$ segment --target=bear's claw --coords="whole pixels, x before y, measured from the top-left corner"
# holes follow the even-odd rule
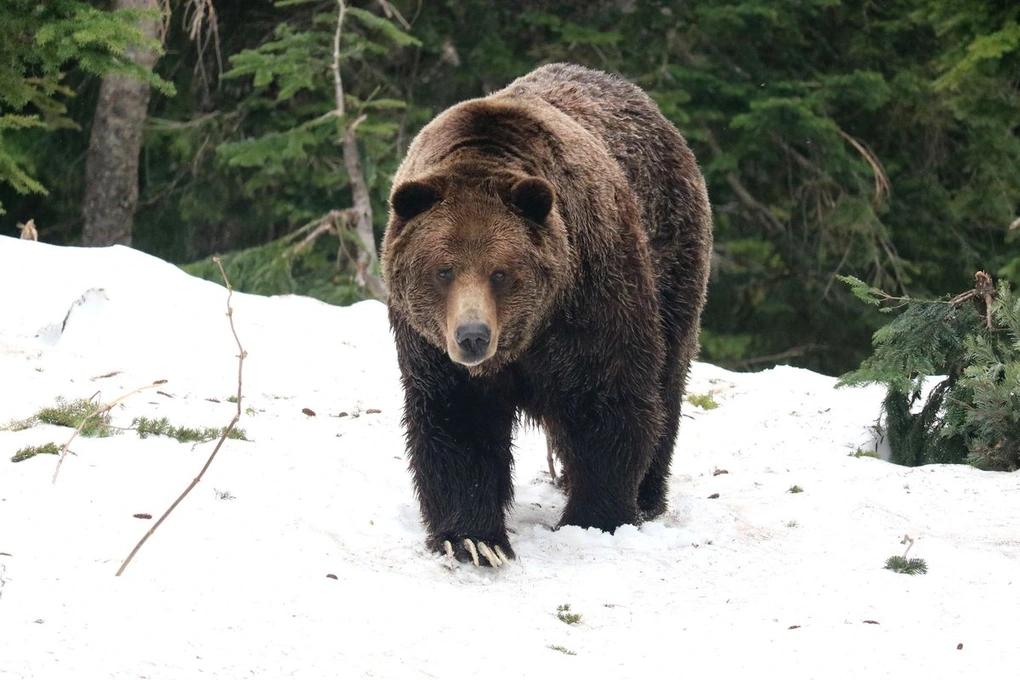
[[[510,561],[502,549],[499,545],[494,545],[490,548],[486,543],[480,541],[476,544],[471,538],[464,538],[462,542],[463,548],[467,551],[474,566],[479,567],[481,564],[480,554],[488,563],[489,567],[498,568],[506,564]],[[445,553],[448,557],[456,559],[455,550],[450,540],[444,540],[443,545]]]

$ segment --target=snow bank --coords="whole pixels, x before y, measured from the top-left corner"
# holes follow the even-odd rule
[[[299,297],[233,295],[237,331],[249,355],[244,368],[244,427],[251,442],[229,441],[195,492],[174,512],[120,579],[112,575],[151,522],[134,514],[159,515],[195,475],[212,449],[158,437],[141,440],[129,431],[108,439],[76,439],[56,484],[50,484],[56,458],[44,454],[15,465],[8,458],[25,445],[68,441],[70,430],[47,425],[0,435],[0,678],[362,677],[366,678],[549,677],[645,678],[649,676],[831,678],[1013,678],[1020,666],[1014,628],[1020,601],[1015,576],[1020,555],[1020,476],[947,466],[906,469],[850,453],[878,447],[873,429],[882,395],[875,389],[835,390],[833,379],[790,367],[744,375],[697,363],[688,392],[713,395],[719,408],[686,407],[673,469],[670,511],[658,521],[608,534],[571,528],[553,531],[564,497],[548,480],[541,432],[519,432],[512,540],[520,559],[499,572],[456,564],[426,552],[403,453],[398,370],[382,304],[368,302],[341,309]],[[168,382],[130,397],[114,411],[114,425],[127,426],[135,416],[167,417],[173,424],[220,427],[237,408],[226,399],[236,391],[236,348],[225,317],[226,290],[128,248],[78,249],[0,238],[0,422],[29,416],[58,397],[111,399],[159,379]],[[917,541],[909,555],[927,560],[928,575],[902,576],[881,568],[906,533]],[[569,626],[555,614],[566,603],[582,620]]]

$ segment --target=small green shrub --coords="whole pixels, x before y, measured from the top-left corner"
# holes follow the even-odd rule
[[[793,485],[788,489],[788,493],[795,494],[804,492],[803,491],[803,490],[800,486],[796,485]]]

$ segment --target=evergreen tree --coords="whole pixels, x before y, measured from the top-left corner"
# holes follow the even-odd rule
[[[137,25],[144,13],[132,10],[109,12],[100,10],[77,0],[52,0],[42,3],[31,0],[6,0],[0,15],[0,158],[0,184],[8,184],[19,194],[46,194],[46,188],[34,176],[43,159],[33,157],[24,143],[26,130],[53,130],[76,126],[68,116],[65,101],[75,93],[64,84],[66,70],[72,63],[86,72],[97,75],[116,73],[134,77],[168,92],[173,92],[172,85],[131,61],[127,56],[127,49],[135,45],[158,50],[158,43],[146,37]],[[5,210],[0,201],[0,215]]]
[[[310,9],[275,27],[273,38],[252,49],[244,50],[230,58],[233,68],[222,76],[225,80],[251,78],[254,89],[238,109],[242,120],[256,125],[257,134],[222,143],[216,151],[227,167],[243,168],[251,201],[283,186],[306,194],[303,200],[285,201],[280,217],[302,216],[292,211],[310,206],[307,193],[318,192],[326,206],[327,222],[311,234],[332,233],[341,238],[335,266],[353,273],[372,289],[370,294],[385,298],[385,290],[377,281],[376,244],[371,216],[379,216],[375,226],[381,231],[390,183],[377,170],[384,161],[393,168],[398,159],[392,150],[404,101],[380,95],[383,83],[370,90],[367,82],[344,79],[341,73],[366,64],[375,56],[421,44],[389,19],[339,1],[283,0],[276,7],[306,6]],[[293,234],[245,252],[237,260],[227,259],[228,267],[243,261],[259,264],[232,271],[235,288],[261,291],[270,280],[286,286],[281,292],[322,290],[322,285],[300,286],[292,268],[298,259],[303,267],[326,260],[309,257],[322,250],[318,244],[287,245]],[[319,272],[320,281],[337,280],[333,266]],[[348,298],[347,285],[325,297],[332,300]],[[356,227],[360,240],[345,239],[347,223]],[[190,271],[216,275],[206,262]],[[356,253],[348,252],[353,242]]]
[[[379,235],[391,175],[413,134],[438,111],[458,101],[493,91],[540,64],[561,59],[616,72],[644,87],[692,144],[707,178],[715,215],[716,248],[703,336],[703,359],[741,370],[786,362],[837,375],[860,363],[868,354],[871,334],[886,320],[875,307],[861,307],[835,277],[847,273],[896,295],[923,299],[966,288],[978,268],[1020,285],[1019,227],[1009,230],[1020,212],[1020,148],[1015,121],[1020,120],[1020,3],[977,0],[692,0],[683,3],[652,0],[524,0],[505,4],[484,0],[357,0],[341,44],[349,120],[368,113],[357,134]],[[269,244],[351,201],[335,120],[322,118],[333,106],[329,69],[335,0],[295,3],[218,3],[219,51],[194,42],[178,20],[170,23],[166,54],[156,68],[181,94],[154,98],[145,142],[134,246],[180,263]],[[23,197],[0,185],[0,197],[20,222],[34,216],[49,241],[77,242],[83,136],[68,129],[39,130],[5,136],[6,149],[31,176],[54,189],[51,198]],[[314,266],[295,268],[291,285],[298,291],[348,285],[346,254],[322,242],[301,256],[318,258]],[[96,81],[73,69],[61,83],[80,92],[63,117],[89,129]],[[0,53],[13,43],[7,35],[34,3],[17,2],[18,13],[0,7]],[[221,61],[237,75],[219,79]],[[267,249],[276,253],[295,245],[290,241]]]

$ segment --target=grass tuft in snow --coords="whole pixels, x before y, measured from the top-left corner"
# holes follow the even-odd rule
[[[857,450],[849,454],[850,457],[861,458],[863,457],[879,459],[881,458],[877,451],[869,450],[865,450],[858,448]]]
[[[11,459],[12,462],[17,463],[28,459],[40,454],[48,454],[59,455],[60,451],[60,447],[53,442],[49,442],[40,446],[27,446],[17,451]]]
[[[908,559],[901,556],[893,556],[887,559],[884,568],[899,573],[907,574],[911,575],[927,573],[927,567],[926,563],[923,559],[915,558]]]
[[[570,604],[565,604],[557,606],[557,618],[561,621],[569,625],[574,625],[580,622],[582,617],[580,614],[572,613]]]
[[[570,650],[560,645],[546,645],[549,649],[560,652],[566,655],[572,656],[576,656],[576,652]]]
[[[788,493],[795,494],[804,492],[803,488],[798,485],[793,485],[788,489]]]
[[[717,408],[719,405],[710,393],[705,393],[703,394],[688,394],[687,397],[688,402],[705,410],[711,410]]]
[[[216,428],[204,427],[200,429],[175,426],[171,425],[167,418],[153,419],[142,417],[132,419],[131,427],[135,429],[139,437],[143,439],[153,435],[172,437],[182,443],[189,443],[193,442],[202,443],[215,440],[223,436],[224,428]],[[234,427],[226,436],[230,439],[248,441],[246,434],[243,429]]]

